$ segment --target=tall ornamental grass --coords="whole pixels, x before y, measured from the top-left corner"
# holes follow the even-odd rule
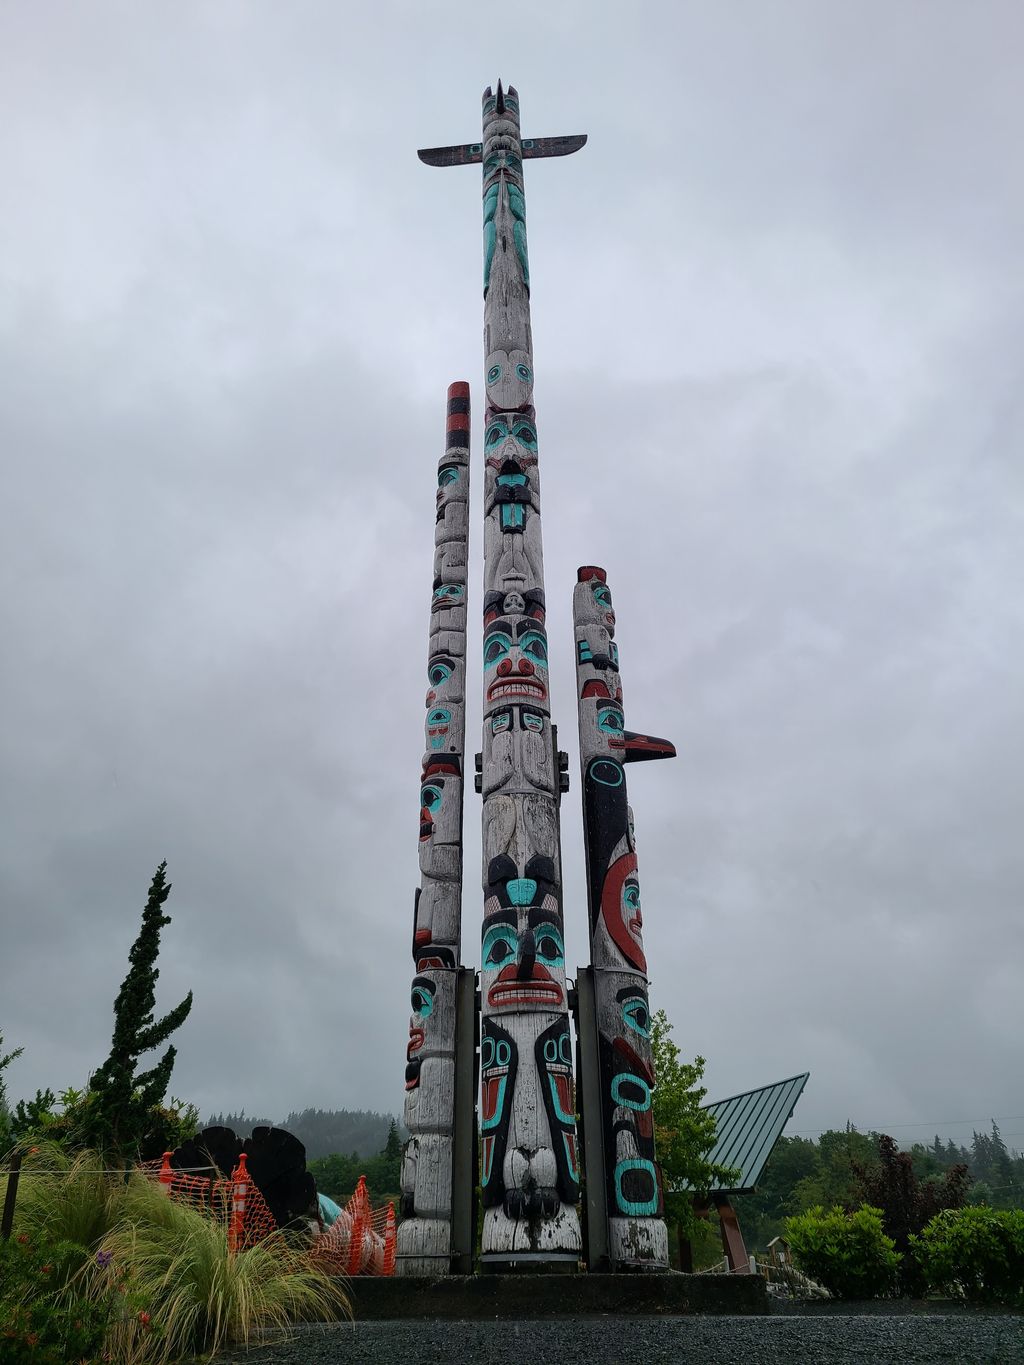
[[[91,1150],[70,1156],[57,1147],[33,1151],[26,1160],[18,1194],[10,1271],[0,1289],[0,1318],[16,1316],[24,1330],[0,1342],[0,1359],[19,1345],[32,1360],[62,1360],[58,1344],[52,1357],[41,1353],[47,1337],[64,1338],[68,1350],[77,1324],[99,1324],[103,1333],[102,1351],[98,1355],[65,1354],[64,1359],[106,1359],[122,1365],[159,1365],[237,1344],[247,1344],[258,1334],[285,1330],[297,1322],[330,1321],[351,1315],[344,1283],[313,1265],[305,1252],[292,1248],[279,1233],[238,1254],[229,1253],[226,1225],[202,1211],[169,1198],[163,1186],[139,1172],[103,1171],[103,1159]]]
[[[282,1331],[298,1322],[333,1321],[351,1314],[343,1283],[314,1266],[304,1252],[292,1249],[278,1233],[239,1254],[229,1254],[227,1231],[222,1223],[166,1197],[158,1186],[148,1182],[130,1184],[124,1197],[122,1221],[104,1238],[103,1251],[112,1255],[114,1264],[131,1266],[133,1291],[153,1305],[148,1324],[137,1317],[120,1321],[107,1344],[114,1358],[165,1362],[235,1344],[247,1345],[256,1334]]]

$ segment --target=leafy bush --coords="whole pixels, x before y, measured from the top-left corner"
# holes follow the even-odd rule
[[[911,1239],[912,1252],[932,1290],[979,1303],[1002,1303],[1024,1308],[1024,1210],[995,1210],[981,1205],[942,1212],[932,1219],[919,1236]]]
[[[786,1233],[798,1268],[829,1291],[834,1297],[844,1299],[884,1297],[893,1293],[901,1259],[895,1250],[893,1241],[883,1230],[881,1211],[866,1205],[849,1214],[837,1206],[828,1211],[819,1206],[786,1220]]]
[[[88,1300],[66,1287],[76,1271],[88,1258],[88,1251],[78,1244],[31,1237],[25,1232],[0,1245],[0,1357],[6,1365],[21,1365],[22,1361],[40,1365],[64,1365],[68,1362],[100,1360],[111,1305],[100,1296]]]

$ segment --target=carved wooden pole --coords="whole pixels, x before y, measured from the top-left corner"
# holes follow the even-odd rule
[[[455,989],[461,946],[462,832],[465,731],[465,690],[470,404],[468,383],[452,383],[448,391],[445,452],[439,463],[434,565],[427,672],[425,739],[420,797],[419,856],[422,883],[415,897],[412,948],[415,971],[411,993],[412,1015],[407,1056],[404,1122],[410,1134],[404,1154],[401,1179],[401,1224],[397,1232],[397,1274],[444,1274],[450,1269],[456,1020]]]
[[[603,568],[581,567],[573,596],[582,788],[591,946],[597,1023],[608,1224],[608,1251],[613,1269],[665,1269],[669,1261],[660,1170],[655,1159],[652,1101],[654,1084],[646,962],[643,945],[636,849],[623,765],[628,761],[675,756],[671,743],[625,730],[617,644],[614,640],[615,615]]]
[[[485,370],[484,734],[477,785],[483,794],[483,857],[484,909],[481,984],[481,1185],[484,1210],[482,1253],[485,1266],[576,1261],[580,1255],[579,1176],[563,943],[559,835],[560,777],[550,717],[531,333],[523,158],[567,155],[584,145],[585,136],[521,140],[517,92],[484,92],[482,143],[420,151],[420,159],[435,167],[483,163]]]
[[[484,908],[481,983],[481,1181],[484,1216],[482,1254],[489,1261],[578,1259],[581,1247],[578,1213],[579,1179],[562,920],[559,827],[560,785],[550,717],[536,424],[533,406],[533,368],[526,227],[517,95],[499,87],[496,96],[488,88],[483,101],[483,176],[486,416],[485,421],[484,718],[482,767]]]

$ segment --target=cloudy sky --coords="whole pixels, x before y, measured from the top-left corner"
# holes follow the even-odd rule
[[[422,167],[416,147],[477,140],[480,91],[500,76],[521,90],[524,135],[588,132],[588,146],[570,160],[529,162],[527,176],[554,718],[575,749],[570,599],[578,563],[604,564],[616,599],[628,725],[673,738],[678,760],[631,769],[654,1005],[667,1009],[684,1054],[704,1054],[712,1099],[810,1069],[790,1132],[855,1122],[910,1140],[1000,1123],[1011,1146],[1024,1147],[1021,1086],[1024,696],[1024,487],[1021,7],[1013,0],[780,0],[622,5],[524,0],[513,9],[409,0],[358,7],[325,0],[0,5],[0,409],[3,668],[0,672],[0,1030],[26,1053],[9,1072],[12,1097],[83,1082],[109,1048],[111,1011],[153,867],[166,857],[174,886],[161,955],[160,1008],[195,990],[171,1090],[200,1104],[279,1116],[305,1106],[401,1109],[436,475],[448,382],[472,381],[476,448],[482,419],[479,172]],[[563,824],[568,963],[587,961],[576,758]],[[479,799],[466,802],[465,960],[478,962]],[[481,714],[471,678],[470,753]]]

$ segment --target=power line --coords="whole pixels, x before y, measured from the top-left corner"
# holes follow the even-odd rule
[[[909,1121],[901,1123],[854,1125],[856,1131],[867,1131],[886,1132],[890,1130],[921,1127],[934,1129],[971,1124],[1014,1122],[1024,1119],[1024,1114],[1009,1116],[991,1116],[987,1119],[976,1118],[956,1120]],[[839,1131],[835,1129],[829,1129],[826,1124],[802,1130],[791,1130],[793,1135],[827,1131]],[[1012,1134],[1008,1136],[1019,1136],[1019,1134]]]

